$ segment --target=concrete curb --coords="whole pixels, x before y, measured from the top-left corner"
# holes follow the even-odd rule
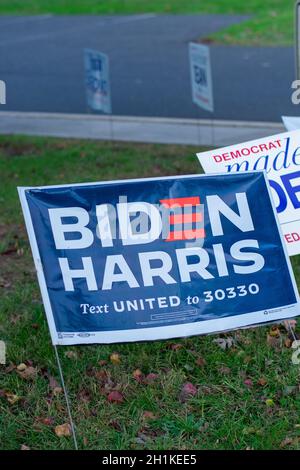
[[[16,134],[90,139],[156,143],[213,146],[223,146],[263,137],[285,131],[283,123],[241,121],[213,120],[179,119],[169,118],[118,116],[109,116],[85,114],[69,114],[26,112],[10,112],[2,111],[0,115],[0,134]]]

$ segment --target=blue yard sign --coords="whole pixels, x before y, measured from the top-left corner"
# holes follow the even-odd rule
[[[84,52],[85,77],[87,101],[88,107],[95,111],[100,111],[106,114],[111,114],[111,98],[109,72],[109,62],[108,57],[106,54],[90,49],[85,49]]]
[[[292,317],[299,314],[299,299],[295,282],[265,178],[262,172],[209,176],[200,175],[27,188],[18,188],[51,334],[53,344],[108,343],[128,341],[151,340],[209,333]]]

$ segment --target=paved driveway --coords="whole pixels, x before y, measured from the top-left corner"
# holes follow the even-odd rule
[[[7,105],[0,110],[38,111],[49,112],[82,113],[86,111],[83,62],[83,49],[88,46],[109,54],[111,66],[112,98],[113,113],[119,115],[216,118],[227,119],[280,121],[280,114],[297,114],[297,109],[290,101],[290,85],[294,77],[294,57],[292,48],[262,48],[213,46],[211,51],[216,112],[212,115],[197,108],[191,101],[191,97],[187,47],[189,42],[246,19],[241,16],[209,15],[163,15],[146,14],[125,16],[61,16],[43,15],[32,17],[0,16],[0,79],[7,81]]]

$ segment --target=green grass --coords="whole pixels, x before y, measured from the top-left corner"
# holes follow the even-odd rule
[[[243,24],[233,26],[212,36],[213,39],[223,43],[231,44],[286,45],[293,43],[294,18],[294,0],[250,0],[246,1],[236,0],[220,0],[216,1],[198,0],[108,0],[104,1],[94,0],[0,0],[0,12],[4,14],[40,14],[44,13],[67,14],[128,14],[146,12],[169,13],[202,13],[225,14],[250,14],[255,16]]]
[[[237,341],[233,348],[223,351],[213,342],[214,336],[198,337],[172,341],[104,346],[66,347],[59,349],[72,402],[72,407],[81,449],[133,449],[137,448],[158,449],[276,449],[283,445],[290,449],[300,449],[300,404],[299,383],[300,367],[291,364],[291,350],[283,345],[288,335],[281,327],[278,348],[273,349],[266,340],[270,326],[229,333]],[[53,395],[48,376],[53,376],[59,381],[55,360],[50,340],[16,190],[16,185],[36,185],[199,172],[200,168],[194,155],[196,148],[190,147],[128,144],[1,136],[0,141],[0,290],[0,338],[6,340],[8,363],[14,366],[26,361],[37,369],[37,376],[28,381],[19,376],[15,368],[0,366],[0,449],[19,449],[23,444],[33,449],[72,449],[72,437],[57,437],[53,428],[68,421],[63,394]],[[179,399],[180,390],[185,382],[192,382],[199,390],[197,395],[182,404]],[[107,403],[105,384],[107,388],[116,387],[124,396],[124,402],[119,404]],[[137,368],[144,374],[153,373],[157,375],[153,383],[139,383],[132,375]],[[293,262],[298,285],[300,281],[300,257],[294,257]],[[114,365],[109,358],[112,352],[117,352],[122,362]],[[6,393],[12,393],[21,398],[14,404],[9,404]],[[155,419],[145,419],[144,411],[152,412]],[[205,365],[198,364],[201,358],[206,360]]]

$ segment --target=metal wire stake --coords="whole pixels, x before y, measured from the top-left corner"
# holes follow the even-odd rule
[[[287,323],[289,327],[289,329],[294,341],[297,341],[297,338],[293,329],[290,323],[290,320],[287,320]]]
[[[110,138],[111,142],[114,142],[115,138],[114,140],[114,135],[113,120],[113,116],[111,112],[109,116],[110,130]]]
[[[65,397],[67,408],[70,424],[74,442],[75,450],[78,450],[78,446],[77,441],[75,429],[72,417],[70,404],[68,395],[64,380],[63,373],[61,365],[59,356],[56,345],[54,345],[54,348],[57,362],[60,375],[61,382],[63,387]]]

